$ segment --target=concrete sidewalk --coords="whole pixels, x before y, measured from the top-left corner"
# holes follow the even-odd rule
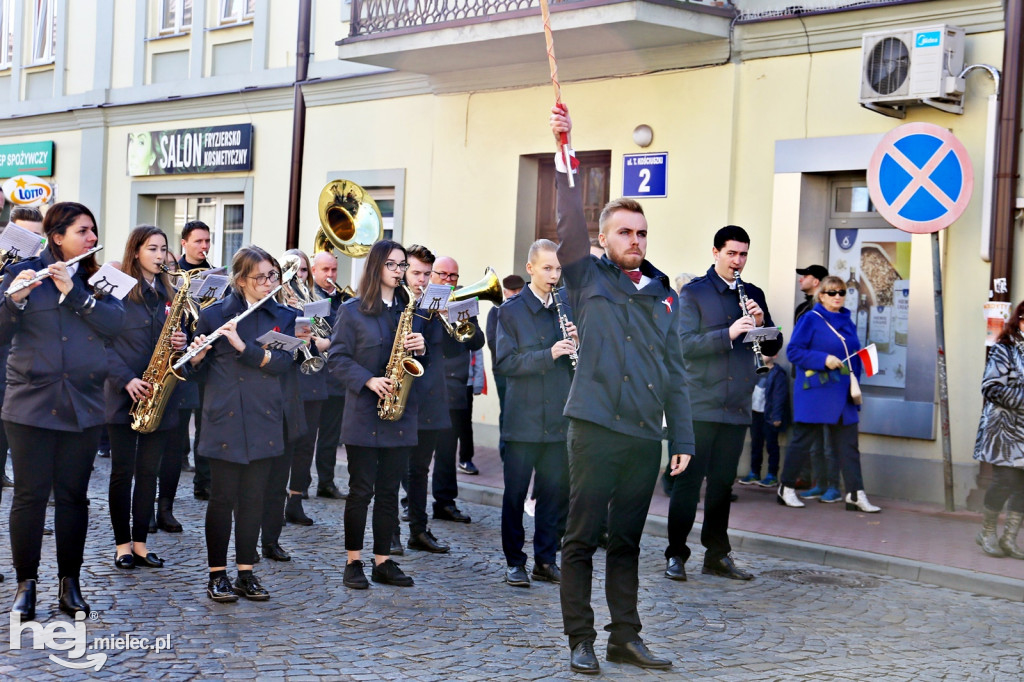
[[[776,489],[734,485],[739,500],[732,505],[730,533],[734,549],[913,580],[985,595],[1024,601],[1024,561],[984,556],[974,539],[980,527],[980,515],[969,511],[945,512],[941,507],[873,497],[871,501],[884,509],[877,515],[846,511],[844,503],[824,504],[810,501],[804,509],[793,509],[776,504]],[[496,449],[476,446],[474,462],[482,473],[476,477],[458,473],[461,500],[500,506],[503,488],[502,466]],[[646,531],[660,537],[667,537],[668,498],[658,485],[652,501]],[[698,508],[697,524],[689,539],[698,547],[702,510]],[[757,566],[746,566],[757,573]]]

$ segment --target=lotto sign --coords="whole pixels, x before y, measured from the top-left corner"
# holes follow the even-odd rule
[[[867,178],[870,196],[879,213],[894,227],[910,233],[933,233],[946,228],[961,216],[970,200],[973,188],[973,172],[970,159],[962,143],[946,129],[933,124],[917,122],[898,127],[885,136],[873,153],[868,169]]]
[[[9,201],[16,205],[30,207],[41,206],[50,202],[53,196],[53,190],[50,184],[40,178],[29,175],[19,175],[8,179],[2,186],[2,191]]]
[[[668,153],[653,153],[649,154],[630,154],[624,155],[623,177],[623,196],[636,198],[655,197],[666,197],[666,173]]]

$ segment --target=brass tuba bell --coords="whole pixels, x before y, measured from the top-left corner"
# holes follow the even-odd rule
[[[481,280],[452,292],[449,298],[449,303],[467,300],[475,297],[497,305],[504,301],[499,280],[495,271],[489,265],[485,270],[485,275]],[[457,342],[464,343],[475,335],[475,327],[467,321],[454,326],[442,315],[438,316],[447,331]]]
[[[383,237],[383,218],[380,209],[366,190],[350,180],[335,180],[330,182],[321,190],[318,201],[318,213],[321,226],[314,239],[314,254],[335,249],[352,258],[362,258],[367,256],[373,244]]]

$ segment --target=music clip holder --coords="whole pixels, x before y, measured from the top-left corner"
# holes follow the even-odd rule
[[[777,339],[781,331],[776,327],[767,328],[763,327],[759,327],[748,331],[742,340],[742,343],[752,343],[756,341],[760,343]]]

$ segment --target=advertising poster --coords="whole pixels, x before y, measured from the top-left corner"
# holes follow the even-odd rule
[[[237,124],[196,128],[135,132],[128,134],[127,163],[127,175],[132,176],[142,176],[247,171],[252,169],[252,124]]]
[[[896,229],[839,229],[831,231],[828,267],[829,273],[841,277],[847,284],[846,305],[857,325],[858,334],[862,347],[874,342],[877,348],[880,368],[875,376],[862,378],[862,385],[904,389],[906,385],[909,303],[911,235]]]

